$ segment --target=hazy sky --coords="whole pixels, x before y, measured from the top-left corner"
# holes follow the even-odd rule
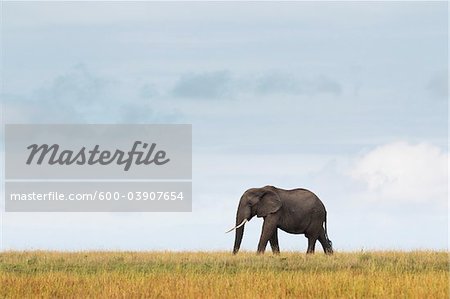
[[[346,2],[222,3],[68,2],[62,3],[2,2],[2,96],[4,123],[191,123],[193,127],[193,213],[2,213],[2,249],[37,249],[230,250],[235,236],[223,232],[234,224],[238,200],[246,189],[270,184],[283,188],[305,187],[314,191],[327,206],[329,236],[337,250],[447,248],[448,232],[447,176],[448,11],[446,2]],[[242,248],[255,251],[263,221],[255,217],[246,227]],[[281,250],[306,250],[305,237],[279,233]]]

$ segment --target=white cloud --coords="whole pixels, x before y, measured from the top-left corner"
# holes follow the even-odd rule
[[[368,189],[365,197],[370,200],[379,201],[413,202],[420,203],[428,202],[447,203],[447,179],[448,153],[436,146],[429,143],[409,144],[411,143],[403,142],[395,142],[380,146],[365,154],[356,160],[355,164],[350,173],[353,178],[365,182]]]

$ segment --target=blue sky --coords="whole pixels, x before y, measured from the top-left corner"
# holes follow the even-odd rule
[[[222,234],[233,223],[238,200],[246,189],[269,184],[285,188],[305,187],[317,193],[327,207],[329,234],[337,250],[447,248],[448,232],[447,178],[448,64],[448,11],[446,2],[398,2],[198,3],[158,3],[134,2],[62,3],[4,2],[2,9],[2,95],[4,123],[191,123],[193,127],[193,213],[2,213],[2,249],[111,249],[226,250],[231,248],[234,236]],[[249,250],[256,249],[262,222],[255,218],[247,226],[242,247]],[[280,249],[306,250],[306,238],[280,233]]]

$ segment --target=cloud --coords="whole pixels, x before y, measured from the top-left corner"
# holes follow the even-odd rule
[[[412,144],[405,142],[395,142],[380,146],[370,151],[357,159],[355,164],[350,173],[351,177],[365,183],[367,187],[367,199],[378,201],[412,202],[421,203],[430,202],[447,203],[447,179],[448,153],[436,146],[429,143],[424,143]]]
[[[178,110],[169,110],[163,113],[157,111],[145,102],[137,103],[132,102],[122,104],[118,110],[120,110],[120,116],[117,120],[117,122],[126,123],[140,124],[151,123],[176,123],[183,118],[182,113]]]
[[[53,79],[50,84],[39,88],[28,94],[14,94],[2,95],[5,100],[5,122],[10,123],[114,123],[124,123],[175,122],[181,118],[181,113],[169,107],[165,107],[158,101],[156,88],[150,84],[137,87],[135,83],[104,76],[91,72],[87,66],[80,64]]]
[[[255,88],[256,92],[263,94],[280,93],[297,93],[301,91],[301,87],[298,83],[294,76],[290,74],[284,73],[271,72],[273,73],[267,73],[257,78]]]
[[[340,84],[335,80],[323,75],[307,78],[301,78],[291,73],[271,71],[265,72],[259,75],[255,74],[244,76],[235,75],[227,71],[219,70],[218,71],[199,73],[193,73],[181,76],[176,82],[171,94],[176,97],[182,98],[205,99],[231,99],[238,94],[243,94],[260,96],[271,95],[305,95],[330,94],[337,96],[341,94],[342,88]]]
[[[336,81],[324,75],[320,75],[313,78],[298,78],[288,73],[273,72],[271,73],[267,73],[259,77],[256,82],[255,91],[260,94],[291,94],[296,95],[300,94],[313,95],[324,93],[327,93],[335,95],[340,95],[342,91],[341,85]]]
[[[231,75],[226,71],[213,71],[215,72],[194,73],[181,76],[175,85],[172,91],[172,94],[177,97],[186,98],[213,99],[228,97],[232,94],[233,89]]]
[[[314,79],[310,82],[310,90],[314,93],[330,93],[336,95],[340,95],[342,91],[342,88],[340,84],[336,81],[324,75],[320,75]]]
[[[111,79],[98,76],[90,72],[86,66],[80,64],[70,69],[67,73],[55,77],[49,85],[40,87],[29,94],[12,94],[5,97],[6,122],[47,122],[51,123],[66,122],[82,122],[87,120],[94,115],[101,115],[109,112],[107,108],[111,106],[107,99],[107,90],[113,87],[115,82]]]
[[[437,73],[432,77],[428,83],[427,88],[428,90],[433,96],[445,99],[447,99],[448,93],[448,78],[447,71],[443,71]]]
[[[143,85],[140,90],[140,96],[145,99],[149,99],[158,96],[158,91],[155,85],[147,83]]]
[[[112,86],[113,80],[94,75],[83,64],[79,64],[72,69],[67,73],[59,76],[54,80],[50,87],[41,89],[37,94],[38,98],[45,101],[56,102],[86,103],[90,103],[94,99],[99,97],[107,88]]]

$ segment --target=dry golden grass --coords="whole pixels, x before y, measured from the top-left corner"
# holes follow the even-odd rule
[[[0,298],[46,298],[50,297],[79,298],[278,298],[449,298],[449,256],[447,252],[420,251],[414,252],[391,252],[337,253],[331,257],[320,253],[313,256],[307,256],[301,253],[282,253],[279,257],[268,253],[263,256],[258,256],[253,253],[240,253],[236,256],[223,252],[84,252],[69,253],[39,251],[0,253]]]

